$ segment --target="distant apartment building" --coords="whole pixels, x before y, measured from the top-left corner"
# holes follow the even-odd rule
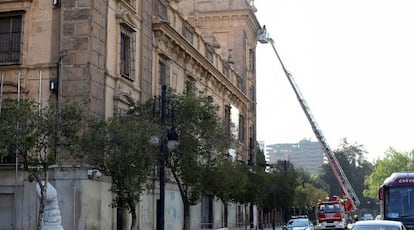
[[[283,160],[289,161],[296,167],[301,167],[313,174],[317,175],[319,168],[324,162],[324,155],[321,146],[319,142],[313,142],[307,139],[303,139],[297,143],[285,143],[269,145],[266,145],[266,153],[269,158],[269,163],[273,164],[280,160],[285,161]]]

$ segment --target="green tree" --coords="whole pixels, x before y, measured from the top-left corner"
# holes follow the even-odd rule
[[[169,92],[168,97],[169,112],[179,136],[179,145],[177,149],[170,151],[166,159],[166,165],[170,170],[177,184],[182,198],[184,209],[184,229],[189,229],[190,207],[200,201],[204,186],[203,177],[214,169],[222,160],[223,156],[227,154],[231,141],[230,136],[224,132],[223,127],[217,114],[218,108],[213,102],[211,97],[201,95],[197,97]],[[149,166],[151,161],[149,157],[152,151],[149,147],[149,137],[160,132],[160,116],[157,112],[155,106],[151,109],[152,100],[142,104],[129,99],[130,107],[128,111],[128,116],[123,115],[109,121],[109,126],[105,123],[99,123],[91,128],[90,141],[85,141],[88,143],[95,142],[84,149],[97,158],[89,159],[107,174],[113,177],[114,183],[112,190],[118,194],[113,204],[119,207],[127,205],[129,211],[134,211],[132,203],[138,201],[140,186],[147,174],[140,174]],[[132,178],[137,174],[145,176],[141,178]],[[137,171],[136,166],[141,167],[142,172]],[[140,161],[146,161],[145,165],[140,165]],[[130,181],[122,182],[126,178]],[[133,179],[137,181],[131,185]],[[135,193],[131,193],[132,191],[136,187]],[[159,156],[159,149],[155,149],[158,153]],[[151,110],[155,113],[149,114]]]
[[[219,162],[217,166],[210,171],[206,171],[205,176],[202,180],[205,187],[203,190],[203,194],[207,194],[214,195],[223,202],[225,210],[230,201],[232,202],[244,204],[246,209],[250,205],[257,204],[260,208],[262,205],[262,197],[264,192],[265,172],[263,168],[247,165],[246,163],[237,161],[232,161],[229,157],[225,157]],[[244,220],[248,221],[248,217]]]
[[[265,195],[266,185],[266,178],[268,174],[260,167],[258,166],[254,166],[256,167],[251,167],[249,170],[248,175],[249,180],[246,192],[246,203],[248,203],[251,205],[256,205],[261,213],[263,210],[264,203],[263,198],[264,193]]]
[[[329,186],[317,175],[315,175],[307,171],[303,168],[297,168],[295,169],[298,175],[299,179],[299,183],[303,185],[303,184],[307,183],[316,188],[319,188],[324,191],[328,192],[329,188]],[[320,198],[324,198],[326,197],[322,197]]]
[[[265,171],[267,164],[265,157],[264,151],[261,149],[260,148],[258,143],[256,142],[255,150],[256,154],[255,155],[256,163],[255,165],[263,171]]]
[[[269,175],[267,174],[265,182],[265,188],[263,196],[263,207],[264,211],[271,212],[273,213],[277,208],[281,208],[282,210],[286,210],[293,205],[295,194],[296,187],[298,186],[298,176],[292,164],[288,161],[278,161],[276,164],[271,166]],[[273,217],[272,222],[273,230],[275,227],[275,220]],[[274,217],[274,215],[271,216]]]
[[[378,195],[378,189],[383,183],[385,179],[395,172],[408,171],[414,171],[414,150],[409,153],[405,152],[399,152],[394,149],[390,148],[384,153],[386,154],[384,158],[376,161],[376,163],[371,174],[367,177],[365,181],[366,189],[363,191],[364,195],[373,199],[377,199]]]
[[[37,229],[40,229],[44,210],[48,179],[48,172],[51,166],[56,166],[66,159],[79,157],[75,155],[81,135],[81,127],[82,111],[79,106],[79,104],[64,102],[58,104],[51,102],[44,106],[30,100],[22,100],[18,101],[5,101],[0,116],[0,156],[14,157],[28,174],[30,181],[36,181],[40,188],[41,193],[39,211],[39,216],[37,222]]]
[[[210,171],[205,171],[204,176],[202,180],[203,184],[202,194],[207,194],[215,196],[222,201],[225,209],[225,213],[227,213],[227,207],[230,202],[238,202],[240,197],[242,197],[247,188],[249,182],[249,178],[246,172],[246,164],[239,162],[235,162],[228,158],[224,158],[223,160],[218,163],[216,167]],[[226,218],[227,221],[227,215]]]
[[[325,199],[328,195],[328,191],[323,189],[325,184],[319,180],[319,178],[302,168],[297,168],[296,173],[298,177],[298,185],[295,190],[295,195],[293,205],[295,208],[299,209],[301,215],[308,215],[309,219],[314,219],[314,208],[316,203],[321,199]]]
[[[223,155],[227,155],[231,142],[231,137],[224,132],[223,126],[217,114],[218,108],[213,102],[212,98],[202,94],[196,97],[184,95],[170,94],[168,99],[173,103],[176,113],[176,125],[179,136],[179,140],[180,144],[177,149],[171,152],[167,158],[167,167],[171,170],[180,191],[184,208],[184,229],[187,230],[190,226],[190,206],[197,203],[201,198],[203,183],[202,179],[206,172],[210,172],[222,159]]]
[[[328,195],[327,189],[326,191],[327,186],[324,182],[320,180],[318,176],[314,175],[308,171],[303,168],[296,168],[295,170],[298,177],[298,185],[296,189],[295,207],[303,208],[313,206],[317,203],[319,199],[325,199]]]
[[[118,114],[107,121],[103,120],[92,123],[83,139],[83,149],[88,156],[88,162],[96,167],[106,175],[112,177],[111,191],[116,195],[112,203],[112,207],[118,208],[117,210],[121,216],[124,209],[128,210],[131,216],[131,224],[130,229],[136,229],[136,222],[137,218],[136,207],[140,200],[140,195],[145,188],[150,177],[154,176],[155,156],[159,156],[159,149],[153,147],[149,145],[149,141],[150,137],[158,127],[150,120],[150,109],[145,105],[136,104],[131,101],[132,109],[127,113]]]
[[[245,226],[247,227],[249,219],[247,217],[247,213],[248,213],[247,209],[249,205],[259,205],[259,206],[263,204],[263,195],[265,191],[265,172],[260,168],[255,166],[251,166],[244,163],[237,163],[237,170],[243,174],[247,177],[247,181],[246,186],[243,187],[233,195],[235,203],[245,204],[244,205],[246,216],[245,220],[246,220]]]
[[[342,139],[340,146],[337,150],[334,150],[334,153],[338,161],[350,183],[361,202],[361,208],[366,208],[365,206],[369,203],[371,203],[371,200],[363,196],[363,190],[365,189],[364,180],[372,171],[373,166],[372,163],[368,162],[365,157],[366,152],[363,147],[364,146],[354,143],[349,143],[346,139]],[[341,196],[342,194],[339,184],[335,176],[332,172],[331,166],[327,165],[323,165],[320,176],[323,181],[330,186],[328,191],[330,196],[337,195]]]

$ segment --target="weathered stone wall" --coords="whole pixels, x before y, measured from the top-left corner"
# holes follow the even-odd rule
[[[142,76],[139,76],[142,91],[141,98],[144,101],[149,98],[153,97],[153,90],[152,88],[154,84],[153,81],[153,65],[156,64],[153,60],[153,38],[152,23],[154,11],[154,5],[156,1],[150,0],[143,1],[142,14],[142,26],[141,35],[142,39],[141,43],[142,51],[140,63],[141,61],[141,67],[142,67],[139,73]]]
[[[239,160],[248,161],[251,157],[254,161],[254,156],[249,155],[249,139],[256,141],[256,120],[255,95],[256,81],[255,70],[249,67],[254,63],[255,57],[249,52],[254,52],[257,42],[256,34],[260,26],[257,19],[254,14],[256,8],[252,5],[253,1],[243,0],[226,1],[206,0],[201,2],[192,0],[179,0],[177,10],[184,14],[188,20],[197,31],[204,35],[206,40],[215,38],[221,46],[215,51],[222,55],[225,59],[231,55],[233,62],[230,67],[238,73],[237,86],[248,99],[236,105],[245,119],[244,128],[244,138],[240,140],[240,144],[237,152]],[[214,92],[218,87],[212,87]]]
[[[61,76],[61,96],[75,98],[87,103],[89,113],[99,116],[103,116],[105,107],[105,100],[104,96],[106,47],[107,13],[107,0],[68,0],[61,2],[61,25],[60,50],[67,50],[67,56],[63,58]]]
[[[77,168],[69,167],[67,168],[57,168],[49,170],[49,181],[56,189],[58,193],[58,202],[64,229],[93,229],[108,230],[115,229],[116,217],[116,210],[110,207],[114,195],[109,190],[111,183],[110,178],[106,177],[89,179],[87,175],[87,168]],[[16,229],[35,229],[37,221],[39,206],[39,199],[35,191],[35,182],[28,181],[28,174],[20,169],[15,171],[14,166],[6,167],[3,166],[0,171],[1,176],[0,179],[0,201],[0,225],[1,229],[12,229],[11,224]],[[17,175],[17,180],[14,179]]]

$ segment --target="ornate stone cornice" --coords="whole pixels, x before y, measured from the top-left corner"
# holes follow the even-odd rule
[[[131,13],[128,9],[124,8],[121,7],[121,8],[117,14],[115,16],[119,23],[125,24],[126,25],[131,29],[135,31],[137,30],[137,23],[135,17],[131,15]]]
[[[184,59],[185,64],[187,64],[187,56],[194,60],[195,64],[199,66],[203,71],[211,72],[212,76],[214,76],[218,82],[224,86],[227,90],[235,95],[234,99],[247,103],[251,100],[239,89],[210,62],[206,57],[197,50],[180,34],[176,30],[170,26],[169,22],[161,20],[154,20],[153,25],[153,29],[156,41],[165,43],[167,43],[163,45],[159,44],[156,45],[164,55],[171,57],[171,53],[167,52],[164,49],[168,46],[174,42],[175,50],[186,53],[186,59]],[[184,69],[187,69],[183,66],[180,66]]]

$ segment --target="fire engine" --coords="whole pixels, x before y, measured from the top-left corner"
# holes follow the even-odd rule
[[[347,226],[347,218],[346,203],[347,201],[337,196],[333,196],[332,198],[323,201],[319,200],[316,206],[315,211],[316,216],[317,220],[317,229],[345,229]]]
[[[320,143],[322,147],[325,156],[328,160],[330,166],[333,172],[341,190],[343,199],[341,202],[337,201],[344,207],[340,209],[341,220],[342,216],[346,216],[346,214],[351,212],[356,211],[360,203],[359,199],[344,172],[336,157],[332,151],[314,118],[292,75],[285,67],[276,49],[274,44],[274,40],[270,38],[264,25],[263,28],[259,30],[257,38],[260,43],[270,43],[292,88],[309,122],[316,137]],[[324,220],[317,220],[322,224],[319,226],[331,226],[327,224],[323,224]],[[346,228],[346,225],[341,225],[343,229]]]

